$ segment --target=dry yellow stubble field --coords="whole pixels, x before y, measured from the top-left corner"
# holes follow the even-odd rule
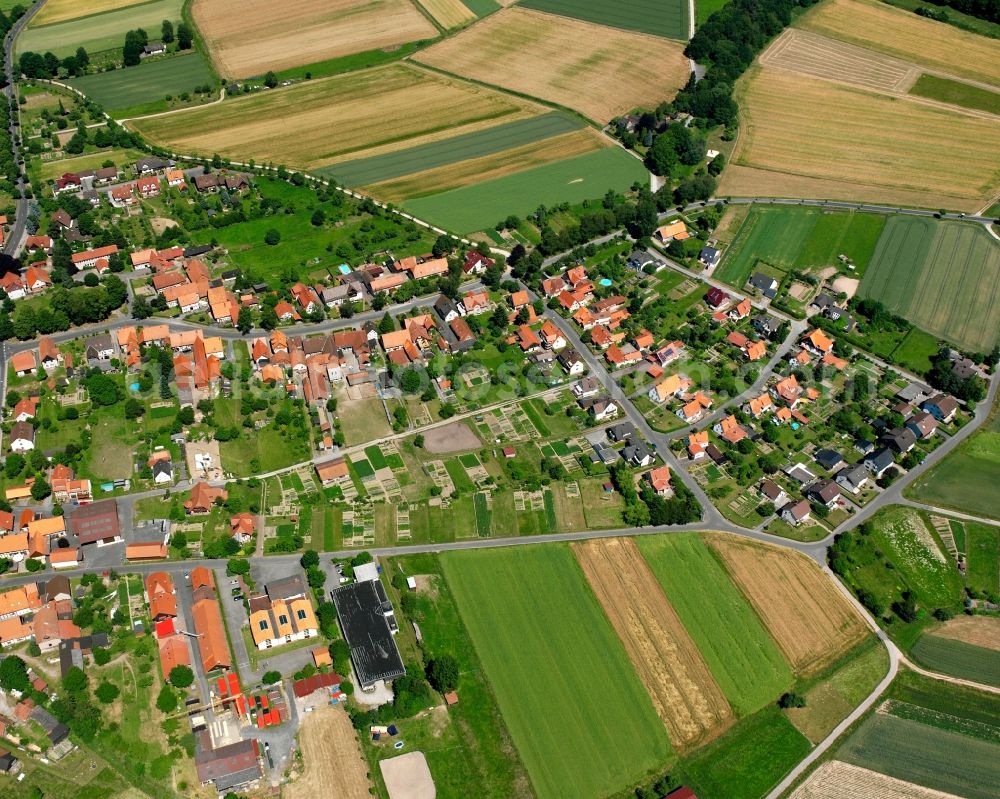
[[[734,714],[700,652],[665,596],[660,585],[631,538],[599,539],[572,545],[574,553],[591,587],[619,637],[668,732],[674,746],[681,749],[712,739],[732,723]]]
[[[448,29],[459,26],[476,18],[475,14],[460,0],[417,0],[420,4],[443,28]]]
[[[503,87],[573,109],[601,124],[637,106],[650,106],[673,97],[688,78],[688,64],[683,55],[682,43],[520,8],[509,8],[492,15],[459,34],[416,54],[414,59],[442,70]]]
[[[395,47],[405,43],[437,37],[437,28],[408,0],[301,0],[276,4],[270,0],[241,0],[237,9],[230,0],[192,0],[192,14],[218,71],[225,78],[243,78],[370,50]]]
[[[290,799],[321,799],[332,796],[342,799],[367,799],[370,795],[370,782],[367,776],[368,767],[345,709],[317,701],[316,710],[304,716],[300,738],[304,763],[304,773],[285,788],[284,793]]]
[[[609,143],[595,130],[587,128],[512,148],[498,153],[463,161],[366,186],[365,190],[385,201],[395,203],[501,177],[545,164],[570,158],[607,147]]]
[[[948,621],[941,627],[932,631],[934,635],[997,651],[1000,651],[1000,618],[987,616],[959,616]]]
[[[859,615],[816,564],[805,556],[794,551],[721,534],[707,534],[706,539],[721,557],[735,582],[753,606],[792,668],[799,676],[816,673],[867,636],[868,629]]]
[[[796,27],[872,49],[953,75],[1000,85],[1000,41],[925,19],[909,11],[898,9],[874,0],[831,0],[813,8],[795,23]]]
[[[839,761],[830,761],[822,765],[791,795],[790,799],[858,799],[862,797],[869,799],[960,799],[954,795],[907,782],[873,771]]]
[[[738,94],[742,113],[742,129],[731,164],[776,173],[778,186],[787,179],[787,195],[820,198],[883,200],[892,192],[907,193],[917,204],[963,209],[976,207],[995,195],[1000,187],[1000,173],[994,156],[1000,146],[1000,128],[995,122],[844,85],[814,80],[806,76],[754,65],[742,79]],[[735,170],[726,169],[719,193],[736,196],[756,184]],[[763,181],[753,194],[786,194]],[[811,186],[795,178],[815,179],[822,182]]]
[[[475,124],[490,125],[532,114],[534,106],[498,92],[434,74],[410,65],[397,64],[254,94],[187,112],[138,120],[130,123],[151,142],[172,148],[175,152],[225,155],[241,162],[252,158],[306,169],[331,162],[336,156],[391,144],[408,147],[416,136],[443,131],[449,135],[474,129]]]
[[[48,0],[31,20],[29,25],[36,27],[47,25],[119,9],[138,4],[148,0]],[[29,2],[23,2],[25,8],[33,4]]]

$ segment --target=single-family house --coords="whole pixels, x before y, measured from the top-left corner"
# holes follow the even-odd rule
[[[863,461],[864,465],[873,476],[877,479],[881,477],[889,467],[893,466],[895,461],[892,451],[886,447],[882,447],[877,450],[866,455]]]
[[[782,508],[781,513],[781,518],[787,523],[793,526],[797,526],[809,520],[811,516],[811,505],[807,500],[803,499],[795,503],[791,503]]]
[[[870,473],[864,464],[847,465],[836,474],[834,479],[841,488],[856,494],[866,486],[870,478]]]
[[[921,403],[921,409],[931,414],[939,423],[949,424],[954,418],[958,409],[958,402],[954,397],[944,394],[937,394]]]

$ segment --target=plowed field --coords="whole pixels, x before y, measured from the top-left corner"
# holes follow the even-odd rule
[[[721,534],[708,534],[709,543],[721,556],[734,580],[754,607],[795,672],[806,675],[817,672],[864,638],[867,628],[858,614],[815,563],[798,553]]]
[[[619,636],[658,713],[664,722],[675,746],[681,748],[713,737],[732,722],[732,711],[697,647],[666,598],[659,584],[632,539],[601,539],[573,545],[573,550],[594,592]]]

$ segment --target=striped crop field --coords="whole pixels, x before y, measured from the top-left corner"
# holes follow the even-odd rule
[[[500,709],[539,799],[569,796],[591,799],[610,795],[673,760],[666,731],[619,640],[595,598],[569,548],[561,545],[541,545],[504,549],[443,553],[440,560],[461,616],[482,663]]]
[[[688,0],[608,0],[523,0],[522,6],[598,24],[676,39],[684,40],[688,39]]]
[[[1000,651],[995,650],[932,634],[923,634],[912,649],[912,654],[916,661],[927,668],[944,674],[994,686],[1000,686]]]
[[[726,571],[700,536],[692,534],[640,537],[637,541],[639,548],[677,614],[696,643],[724,694],[740,717],[755,712],[790,688],[793,682],[791,670],[751,606],[733,584]]]
[[[211,106],[130,122],[149,141],[189,154],[220,154],[243,162],[251,158],[302,168],[321,166],[341,157],[374,148],[394,149],[412,146],[418,137],[444,137],[536,114],[537,106],[501,93],[404,64],[394,64],[339,76],[309,81],[285,88],[251,94]]]
[[[17,52],[32,51],[43,53],[49,50],[61,58],[74,54],[77,48],[82,46],[91,54],[123,47],[125,32],[139,27],[154,33],[159,31],[162,20],[168,19],[176,22],[180,20],[183,0],[156,0],[126,7],[46,25],[38,26],[38,19],[33,19],[27,30],[18,38]]]
[[[610,189],[625,191],[637,182],[645,185],[650,178],[642,163],[620,148],[610,147],[513,174],[405,202],[404,207],[416,216],[457,232],[470,232],[490,227],[510,214],[523,215],[535,209],[540,204],[551,206],[565,202],[576,203],[601,197]]]
[[[504,123],[480,130],[392,152],[360,159],[346,160],[316,169],[318,173],[332,178],[345,185],[358,186],[373,184],[479,157],[499,153],[509,149],[583,128],[583,122],[560,112],[551,112],[537,116]]]
[[[115,111],[161,100],[167,95],[176,95],[186,92],[191,92],[197,87],[215,84],[215,79],[208,64],[199,51],[184,55],[146,63],[133,67],[88,75],[67,81],[75,88],[91,97],[109,111]]]
[[[419,0],[420,5],[427,11],[442,28],[449,29],[459,26],[477,18],[476,14],[465,4],[460,0]]]
[[[30,23],[34,27],[49,25],[85,16],[89,16],[123,8],[144,2],[147,0],[47,0],[40,10],[35,14]],[[28,8],[27,3],[10,0],[10,2],[0,3],[0,7],[7,11],[12,5],[19,4]]]
[[[980,226],[969,223],[900,217],[892,217],[887,223],[859,289],[862,296],[880,301],[892,311],[931,333],[966,349],[979,352],[988,351],[996,344],[1000,335],[1000,247]]]

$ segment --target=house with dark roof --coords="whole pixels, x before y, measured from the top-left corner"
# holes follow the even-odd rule
[[[834,450],[826,448],[821,448],[815,452],[813,457],[822,467],[828,471],[833,471],[843,464],[844,460],[841,454]]]
[[[624,441],[635,434],[635,428],[632,423],[628,421],[609,426],[606,430],[607,437],[613,441],[618,442]]]
[[[452,300],[442,294],[438,297],[433,306],[436,313],[443,323],[448,323],[460,316],[458,308]]]
[[[808,498],[817,503],[832,509],[836,504],[841,495],[838,484],[832,480],[824,479],[816,482],[807,488],[805,493]]]
[[[633,438],[628,441],[622,452],[623,457],[632,467],[644,467],[649,465],[654,462],[656,456],[653,450],[642,440]]]
[[[705,300],[708,305],[713,308],[718,308],[728,302],[730,297],[726,292],[719,288],[714,287],[709,290],[705,296]]]
[[[217,748],[212,747],[211,736],[208,730],[203,730],[197,734],[196,744],[195,763],[199,781],[204,785],[211,783],[220,794],[250,787],[260,780],[262,772],[259,760],[260,756],[259,746],[256,739],[241,740],[231,744]]]
[[[775,277],[759,272],[755,272],[748,281],[748,285],[758,291],[769,299],[774,299],[777,293],[779,284]]]
[[[837,473],[835,477],[837,484],[853,494],[856,494],[866,486],[870,478],[870,472],[863,464],[847,465]]]
[[[888,468],[894,465],[895,460],[892,451],[886,447],[882,447],[875,451],[866,455],[863,461],[864,465],[873,476],[877,479],[881,477]]]
[[[779,329],[781,324],[781,320],[768,314],[760,314],[753,319],[751,323],[754,329],[761,335],[769,338],[775,334]]]
[[[905,454],[912,450],[916,443],[917,437],[913,430],[907,427],[892,429],[882,437],[882,441],[892,450],[898,454]]]
[[[950,423],[953,419],[958,409],[958,402],[954,397],[944,394],[938,394],[926,400],[920,405],[921,409],[929,413],[940,422],[946,424]]]
[[[776,483],[770,479],[766,478],[762,480],[759,489],[761,494],[776,507],[781,507],[786,504],[788,497],[785,491]]]
[[[69,528],[77,537],[81,545],[95,544],[101,546],[122,541],[117,505],[116,500],[111,499],[80,506],[73,510],[69,518]]]
[[[280,600],[285,601],[298,598],[302,598],[306,596],[307,590],[306,584],[303,578],[300,574],[294,574],[287,577],[272,581],[266,584],[265,588],[265,592],[271,603]]]
[[[933,436],[936,431],[938,421],[933,415],[926,411],[921,411],[908,419],[906,423],[906,428],[913,432],[918,439],[925,439]]]

